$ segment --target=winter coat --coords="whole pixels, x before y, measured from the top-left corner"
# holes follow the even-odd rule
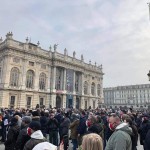
[[[105,150],[132,150],[132,144],[131,137],[130,137],[132,134],[132,130],[128,125],[127,123],[121,123],[121,124],[117,126],[115,130],[109,139],[106,146]]]
[[[39,121],[40,123],[40,117],[38,116],[33,116],[32,119],[32,121]]]
[[[24,146],[29,139],[30,141],[30,137],[27,133],[27,130],[28,126],[27,124],[19,133],[16,143],[16,150],[23,150]]]
[[[16,141],[19,134],[20,128],[17,124],[18,123],[14,124],[10,124],[10,125],[7,136],[7,140],[5,142],[5,150],[14,150],[16,145]]]
[[[144,144],[144,150],[150,150],[150,128],[148,132],[147,132]]]
[[[40,119],[41,126],[41,130],[43,134],[46,134],[47,130],[47,124],[48,120],[46,116],[41,116]]]
[[[79,124],[79,120],[78,119],[74,121],[70,124],[70,127],[69,127],[71,131],[71,136],[70,134],[71,138],[72,139],[77,139],[78,133],[77,132],[77,128]]]
[[[129,127],[133,128],[132,129],[133,133],[131,136],[132,146],[132,150],[136,150],[136,148],[138,140],[138,134],[137,127],[134,125],[133,125]]]
[[[145,138],[148,131],[150,127],[150,124],[148,120],[144,121],[143,121],[140,126],[139,131],[138,131],[140,135],[140,144],[143,145],[144,145]]]
[[[23,150],[31,150],[38,144],[42,142],[45,142],[46,140],[43,135],[41,131],[42,130],[39,130],[35,131],[35,132],[31,134],[31,138],[25,145]]]
[[[59,126],[58,122],[54,117],[53,119],[49,119],[48,123],[47,124],[48,132],[54,131],[58,131],[58,126]]]
[[[81,118],[80,119],[80,120],[78,128],[77,127],[78,134],[83,135],[85,134],[87,130],[86,125],[86,116],[85,116]]]
[[[66,119],[65,117],[63,121],[60,125],[60,134],[61,136],[66,135],[68,135],[70,123],[70,119],[66,117]]]

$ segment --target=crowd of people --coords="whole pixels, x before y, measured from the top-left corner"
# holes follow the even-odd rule
[[[7,109],[2,108],[0,112],[0,131],[1,143],[4,143],[5,147],[5,150],[56,150],[58,149],[63,150],[67,150],[71,142],[74,150],[133,150],[137,150],[138,137],[139,137],[141,146],[143,145],[144,150],[150,150],[150,130],[149,113],[147,112],[136,111],[131,109],[127,110],[99,109],[100,108],[94,109],[83,110],[54,108],[52,109],[39,109],[41,108],[33,109]]]

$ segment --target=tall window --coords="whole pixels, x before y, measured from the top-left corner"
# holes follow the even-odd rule
[[[98,84],[97,87],[97,95],[100,96],[100,84]]]
[[[88,84],[85,80],[84,85],[84,94],[88,94]]]
[[[27,97],[27,108],[30,108],[31,106],[31,97]]]
[[[10,107],[13,108],[15,104],[15,96],[11,96],[10,103]]]
[[[91,94],[94,95],[95,95],[95,83],[92,83],[91,88]]]
[[[10,85],[13,86],[18,86],[19,78],[19,69],[15,67],[13,68],[12,69],[10,75]]]
[[[0,66],[0,84],[2,80],[2,68]]]
[[[56,90],[61,90],[62,88],[63,72],[64,71],[60,68],[57,68],[56,73]]]
[[[33,88],[34,78],[34,72],[32,70],[28,70],[27,72],[26,79],[26,87],[29,88]]]
[[[40,98],[40,103],[39,101],[40,106],[43,106],[44,104],[44,98]]]
[[[46,84],[46,74],[45,73],[41,73],[39,79],[39,87],[41,90],[45,90]]]

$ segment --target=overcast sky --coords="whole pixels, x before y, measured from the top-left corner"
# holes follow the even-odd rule
[[[5,39],[6,32],[12,31],[15,39],[19,41],[25,42],[26,37],[31,38],[31,42],[36,44],[39,40],[41,48],[48,50],[50,45],[59,44],[58,49],[59,53],[63,53],[66,47],[69,55],[72,56],[74,51],[76,51],[76,57],[80,59],[82,53],[83,54],[85,62],[89,62],[90,59],[93,65],[96,61],[98,65],[102,64],[104,75],[103,81],[104,87],[111,87],[124,85],[143,84],[150,83],[148,80],[147,74],[150,69],[150,26],[148,6],[147,4],[148,0],[42,0],[12,0],[0,0],[0,35]]]

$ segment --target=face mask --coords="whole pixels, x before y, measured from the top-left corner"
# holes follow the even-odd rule
[[[28,127],[27,129],[27,133],[30,137],[32,133],[31,131],[32,129]]]
[[[114,129],[113,124],[109,123],[109,126],[110,130],[114,131]]]

